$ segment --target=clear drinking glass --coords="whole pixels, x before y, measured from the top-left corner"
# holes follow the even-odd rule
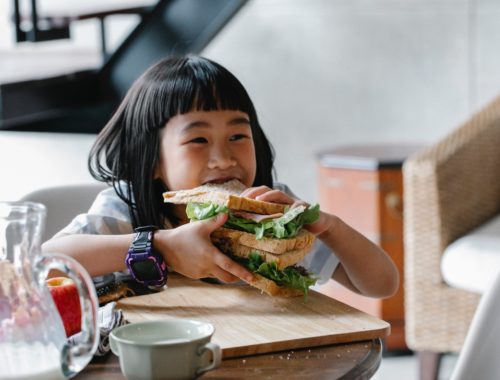
[[[98,301],[91,278],[82,266],[71,258],[58,254],[42,255],[40,247],[46,212],[44,205],[32,202],[0,202],[0,379],[65,379],[73,376],[86,366],[94,354],[98,344],[99,332],[97,322]],[[82,337],[76,345],[68,344],[63,324],[45,282],[48,273],[52,268],[64,272],[75,281],[79,293],[82,310]]]

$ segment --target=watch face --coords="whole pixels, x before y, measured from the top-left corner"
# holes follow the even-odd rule
[[[162,275],[159,271],[153,259],[149,259],[147,260],[143,260],[137,261],[133,260],[130,264],[133,271],[137,280],[142,281],[153,281],[162,279]]]

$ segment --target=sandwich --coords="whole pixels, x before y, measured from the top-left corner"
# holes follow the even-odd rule
[[[308,288],[316,283],[317,279],[304,268],[296,264],[311,252],[316,237],[302,227],[319,219],[319,205],[292,207],[288,205],[261,201],[240,196],[245,189],[244,185],[236,179],[222,184],[209,183],[190,190],[170,191],[163,194],[165,203],[186,204],[186,214],[191,221],[205,220],[221,213],[229,213],[228,218],[224,226],[211,233],[211,241],[224,253],[251,271],[255,275],[251,285],[272,296],[280,296],[289,297],[302,295],[307,296]]]

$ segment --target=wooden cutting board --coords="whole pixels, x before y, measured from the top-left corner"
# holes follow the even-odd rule
[[[248,285],[215,285],[174,275],[169,277],[168,288],[158,293],[121,299],[116,306],[123,310],[125,318],[131,322],[163,319],[186,318],[209,322],[215,326],[215,332],[212,341],[220,345],[225,358],[317,346],[336,343],[350,342],[384,337],[389,334],[390,327],[388,323],[314,291],[310,291],[306,301],[303,297],[289,298],[271,297]]]

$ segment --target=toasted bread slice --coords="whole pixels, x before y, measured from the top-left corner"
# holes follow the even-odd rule
[[[287,205],[261,201],[239,196],[245,189],[245,186],[237,180],[233,180],[222,184],[207,184],[193,189],[187,190],[171,191],[163,193],[164,203],[185,204],[192,202],[203,203],[209,203],[209,202],[228,207],[229,209],[246,211],[264,215],[268,214],[283,213]]]
[[[281,270],[287,267],[295,264],[304,258],[311,250],[311,246],[307,246],[301,249],[290,250],[281,254],[276,254],[263,250],[258,249],[240,244],[232,239],[222,236],[216,234],[212,234],[211,239],[215,246],[216,246],[223,252],[230,255],[246,258],[253,252],[257,253],[265,262],[275,262],[279,270]]]
[[[260,240],[256,239],[254,234],[246,232],[222,227],[212,232],[211,236],[212,240],[229,239],[236,244],[246,246],[255,249],[279,255],[289,251],[307,249],[305,250],[310,250],[315,240],[315,236],[306,230],[301,230],[297,236],[293,238],[280,239],[274,238],[264,238]]]
[[[301,296],[304,294],[301,290],[290,288],[286,288],[278,286],[275,282],[262,276],[258,274],[254,273],[254,279],[248,284],[259,289],[267,294],[271,296],[288,297],[294,297]]]

